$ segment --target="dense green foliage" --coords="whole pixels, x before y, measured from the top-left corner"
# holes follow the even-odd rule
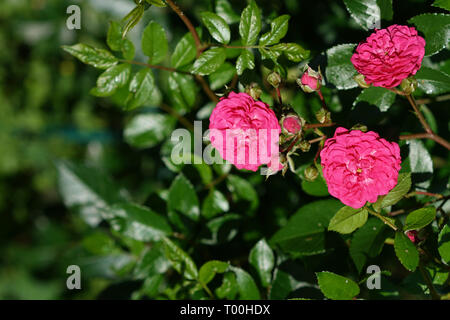
[[[95,0],[80,0],[82,30],[67,30],[66,3],[56,0],[27,1],[3,0],[0,12],[0,103],[2,114],[0,121],[0,255],[0,299],[116,298],[131,299],[411,299],[449,299],[450,235],[450,156],[448,150],[434,139],[402,139],[398,136],[424,132],[406,97],[381,87],[359,88],[350,58],[357,43],[366,39],[372,27],[370,21],[380,21],[383,28],[393,23],[415,25],[427,42],[426,56],[416,77],[419,86],[413,94],[432,131],[444,139],[449,139],[450,56],[449,52],[450,6],[448,1],[387,0],[295,1],[178,0],[112,1],[106,6]],[[306,62],[323,71],[326,85],[321,89],[334,123],[349,128],[361,124],[401,146],[402,168],[396,187],[372,205],[354,210],[330,196],[315,157],[322,138],[333,134],[335,128],[327,126],[305,129],[305,140],[321,138],[289,156],[290,172],[269,176],[239,170],[228,164],[176,164],[170,157],[174,143],[170,138],[174,129],[184,127],[193,132],[194,120],[203,120],[203,131],[218,98],[232,91],[261,90],[261,99],[272,107],[278,103],[277,91],[266,78],[273,71],[281,75],[280,91],[283,102],[304,119],[308,125],[327,124],[320,113],[322,106],[319,96],[301,91],[296,82]],[[66,290],[66,267],[79,264],[82,277],[82,290]],[[380,266],[381,290],[366,287],[368,265]],[[304,171],[312,166],[320,171],[312,180]],[[415,244],[407,237],[410,230],[418,231]]]

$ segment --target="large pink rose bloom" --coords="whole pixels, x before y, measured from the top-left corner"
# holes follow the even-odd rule
[[[367,201],[373,203],[377,201],[377,197],[381,195],[385,195],[396,185],[401,162],[400,151],[398,144],[389,142],[384,139],[380,138],[378,134],[372,131],[365,133],[359,130],[348,131],[347,129],[341,127],[336,129],[334,137],[326,140],[324,147],[320,154],[324,177],[328,186],[329,193],[343,202],[343,203],[356,209],[364,206]]]
[[[221,98],[220,102],[216,105],[210,117],[210,140],[214,148],[218,150],[222,158],[233,164],[239,169],[244,169],[256,171],[260,165],[267,164],[273,171],[277,171],[281,168],[278,162],[278,145],[281,129],[277,119],[273,111],[264,102],[256,101],[249,95],[245,93],[237,93],[231,92],[227,98]]]
[[[377,30],[368,37],[365,42],[359,44],[351,59],[351,61],[358,72],[364,76],[367,83],[379,87],[392,88],[397,86],[406,78],[415,74],[420,69],[422,60],[425,53],[425,40],[419,35],[414,27],[403,26],[399,25],[392,25],[385,29]]]

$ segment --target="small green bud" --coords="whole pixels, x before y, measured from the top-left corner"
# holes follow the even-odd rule
[[[280,74],[277,72],[273,72],[268,75],[267,80],[274,88],[278,88],[282,80]]]
[[[372,85],[366,83],[364,76],[361,74],[357,74],[353,79],[357,82],[358,86],[362,88],[368,88]]]
[[[262,91],[258,84],[256,83],[251,83],[250,85],[245,88],[245,93],[249,94],[253,99],[258,100],[259,100],[260,97],[262,93]]]
[[[331,113],[323,108],[322,108],[317,112],[315,113],[316,119],[321,123],[331,122]]]
[[[401,89],[404,93],[408,95],[413,93],[417,87],[417,81],[415,78],[411,77],[410,77],[403,80],[400,85]]]
[[[302,140],[298,145],[298,147],[301,151],[306,152],[308,152],[309,151],[311,147],[311,143],[310,143],[306,140]]]
[[[359,123],[355,125],[350,129],[353,130],[359,130],[363,132],[367,132],[368,131],[368,127],[365,125]]]
[[[317,169],[314,165],[312,165],[308,167],[304,170],[304,176],[306,180],[311,182],[315,180],[316,180],[319,175],[319,171]]]

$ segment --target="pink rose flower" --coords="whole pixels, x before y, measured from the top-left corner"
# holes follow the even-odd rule
[[[316,71],[311,68],[307,65],[306,64],[304,72],[302,76],[299,80],[297,80],[298,85],[302,88],[302,90],[308,93],[311,93],[320,90],[322,83],[322,75],[320,71]]]
[[[397,25],[392,25],[385,29],[377,30],[368,37],[365,42],[359,44],[351,59],[351,61],[358,72],[364,76],[367,83],[379,87],[392,88],[398,86],[402,81],[410,76],[415,75],[420,68],[425,52],[425,41],[422,37],[418,35],[417,30],[413,27]]]
[[[279,137],[281,129],[275,114],[266,103],[260,101],[256,101],[249,95],[245,93],[237,93],[231,92],[227,98],[221,98],[220,102],[216,105],[210,117],[210,140],[214,148],[218,150],[222,158],[233,164],[239,169],[244,169],[256,171],[260,165],[267,164],[273,169],[279,169],[278,163],[272,165],[271,161],[277,162],[279,151]]]
[[[364,206],[367,201],[373,203],[377,201],[377,197],[381,195],[385,195],[396,185],[401,162],[400,151],[398,144],[389,142],[384,139],[380,138],[378,134],[372,131],[365,133],[359,130],[354,130],[350,131],[339,126],[336,130],[333,138],[326,140],[324,147],[320,154],[323,174],[328,186],[329,193],[343,202],[343,203],[356,209]]]

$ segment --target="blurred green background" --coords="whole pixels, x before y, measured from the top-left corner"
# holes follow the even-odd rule
[[[122,138],[122,130],[129,116],[114,99],[98,99],[88,94],[99,73],[95,69],[80,63],[61,50],[61,45],[82,42],[104,48],[109,21],[122,19],[135,5],[132,0],[96,0],[86,1],[38,0],[2,0],[0,4],[0,299],[127,298],[140,284],[134,281],[122,281],[130,262],[127,254],[103,255],[102,249],[114,245],[101,229],[92,230],[78,215],[71,214],[65,207],[58,191],[55,161],[66,159],[100,168],[110,175],[140,202],[155,200],[156,194],[169,186],[175,174],[166,168],[161,158],[159,147],[139,151],[127,145]],[[258,1],[267,18],[284,12],[292,16],[287,38],[311,50],[312,58],[333,45],[358,41],[368,35],[356,26],[340,1]],[[271,178],[271,184],[262,184],[263,176],[243,173],[244,177],[256,185],[259,199],[258,220],[250,222],[238,239],[259,239],[261,235],[269,236],[286,222],[288,215],[312,198],[300,192],[300,179],[292,175],[285,178],[278,176]],[[373,108],[368,111],[361,107],[349,111],[356,91],[340,93],[337,110],[336,120],[349,124],[356,120],[373,126],[382,123],[378,128],[384,135],[396,136],[404,124],[405,113],[401,106],[393,105],[389,119]],[[141,31],[152,18],[166,27],[169,40],[179,39],[186,31],[176,15],[163,7],[146,11],[144,18],[129,36],[137,48],[137,59],[144,60],[138,48]],[[394,1],[395,23],[404,23],[408,18],[423,12],[430,12],[429,1]],[[72,264],[83,265],[83,291],[70,291],[66,289],[66,267]],[[198,13],[213,6],[209,0],[181,0],[177,1],[198,24]],[[81,7],[81,30],[67,30],[66,25],[66,8],[74,3]],[[438,103],[436,107],[438,127],[448,128],[449,109]],[[339,270],[339,246],[335,252],[319,261],[311,260],[317,266],[336,265]],[[448,172],[448,154],[437,148],[436,155],[442,169],[441,176],[445,177]],[[317,100],[305,100],[304,95],[292,92],[289,97],[299,105],[318,104]],[[248,253],[249,247],[238,240],[230,246],[242,254]],[[227,250],[218,249],[216,258],[227,259],[230,251],[229,246]],[[412,115],[408,115],[410,130],[421,127]],[[245,5],[244,1],[231,1],[239,13]],[[396,257],[389,251],[385,258],[387,265]],[[198,103],[200,107],[208,102],[204,96]],[[437,177],[436,184],[446,183]]]

